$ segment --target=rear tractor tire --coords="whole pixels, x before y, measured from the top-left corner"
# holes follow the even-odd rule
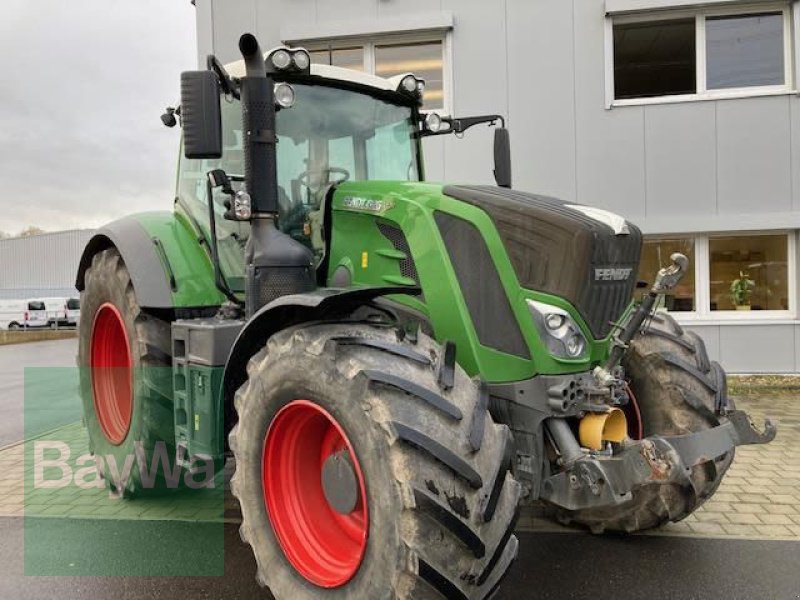
[[[81,295],[82,316],[79,326],[79,347],[78,360],[84,419],[88,431],[90,450],[97,461],[98,473],[112,492],[128,497],[180,486],[182,472],[174,466],[175,452],[171,373],[171,343],[170,324],[145,313],[139,306],[127,267],[116,249],[108,248],[95,255],[85,275],[85,288]],[[130,470],[125,469],[126,461],[133,460]]]
[[[717,402],[726,398],[726,376],[720,364],[709,360],[703,340],[694,333],[685,331],[669,314],[659,313],[654,316],[651,326],[632,341],[623,363],[629,383],[639,405],[645,437],[656,435],[680,435],[709,429],[719,424],[715,410]],[[697,493],[690,487],[653,484],[639,487],[629,502],[616,507],[575,511],[556,510],[556,517],[563,523],[575,522],[586,526],[596,533],[608,531],[635,532],[654,528],[671,521],[680,521],[698,508],[715,493],[732,462],[734,454],[732,450],[714,460],[694,467],[691,474]],[[728,399],[728,405],[733,408],[732,401]]]
[[[392,326],[354,323],[304,325],[279,332],[248,362],[248,379],[234,396],[238,420],[230,435],[230,445],[237,462],[230,489],[240,502],[242,514],[241,538],[252,547],[257,564],[257,580],[279,599],[360,598],[484,599],[492,594],[517,554],[518,544],[513,532],[521,486],[511,476],[512,440],[508,428],[492,422],[481,387],[456,366],[452,354],[421,333],[411,335]]]

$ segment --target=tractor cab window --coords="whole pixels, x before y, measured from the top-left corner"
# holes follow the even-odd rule
[[[348,181],[379,180],[419,181],[418,143],[415,135],[414,110],[410,107],[393,104],[367,94],[321,85],[293,84],[297,96],[293,108],[278,111],[276,125],[278,138],[277,163],[281,212],[279,221],[281,229],[312,247],[319,254],[322,250],[321,228],[323,203],[330,187]]]
[[[419,181],[419,160],[414,111],[411,107],[393,104],[367,94],[326,86],[293,83],[297,97],[292,108],[279,111],[276,116],[279,219],[280,229],[312,248],[319,258],[323,253],[322,227],[323,203],[330,187],[347,181],[380,180]],[[223,136],[223,157],[217,160],[190,160],[181,155],[176,198],[181,209],[192,219],[210,242],[209,212],[206,194],[206,175],[211,170],[220,168],[233,178],[244,176],[243,138],[241,106],[237,100],[227,99],[222,102]],[[244,247],[249,234],[249,224],[224,220],[226,196],[216,189],[213,196],[221,269],[233,291],[244,291]],[[244,184],[234,181],[234,188],[238,190]]]
[[[214,169],[223,169],[231,177],[244,177],[244,166],[242,120],[241,107],[239,101],[222,99],[223,139],[223,155],[221,159],[187,159],[181,151],[177,190],[177,201],[180,207],[190,218],[201,231],[206,240],[210,243],[209,211],[207,197],[207,173]],[[237,292],[244,292],[245,268],[243,257],[245,244],[250,230],[249,223],[237,222],[224,219],[224,214],[227,210],[223,203],[228,199],[217,187],[213,194],[213,200],[221,268],[231,289]],[[234,181],[233,186],[235,190],[241,189],[243,183]]]

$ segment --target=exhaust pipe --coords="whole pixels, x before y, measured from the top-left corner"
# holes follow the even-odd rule
[[[274,214],[278,212],[275,118],[275,108],[272,82],[267,76],[263,53],[257,40],[252,34],[246,33],[240,37],[239,48],[245,62],[246,74],[241,83],[241,102],[243,113],[245,176],[253,213],[267,213]]]
[[[247,77],[257,77],[266,78],[266,68],[264,60],[264,56],[257,39],[253,34],[245,33],[240,37],[239,44],[239,49],[244,59]]]
[[[312,252],[305,246],[276,228],[278,209],[276,112],[272,79],[268,76],[263,53],[255,36],[246,32],[239,40],[239,49],[244,59],[246,70],[240,89],[244,133],[245,185],[250,198],[252,211],[251,231],[245,251],[247,270],[246,297],[246,315],[249,319],[262,307],[280,296],[305,292],[315,289],[316,283]]]

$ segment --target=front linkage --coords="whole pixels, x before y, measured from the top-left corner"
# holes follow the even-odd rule
[[[675,485],[692,492],[695,499],[704,499],[708,494],[694,473],[695,468],[711,463],[741,445],[768,443],[774,439],[777,430],[768,418],[763,432],[758,431],[745,411],[733,409],[727,397],[723,374],[709,391],[715,395],[713,411],[706,411],[715,426],[679,435],[653,435],[639,439],[629,439],[621,407],[635,400],[621,364],[635,336],[646,334],[651,326],[658,298],[676,285],[685,272],[688,262],[685,256],[676,253],[671,256],[672,264],[660,270],[652,287],[640,303],[631,311],[614,336],[607,361],[590,373],[541,377],[523,382],[490,385],[491,396],[507,401],[493,403],[502,422],[512,422],[517,444],[517,476],[529,488],[528,500],[540,499],[568,512],[609,508],[630,502],[639,488],[654,485]],[[569,423],[580,422],[578,436]],[[595,437],[594,448],[587,448],[586,440]],[[548,448],[557,455],[548,460]],[[668,508],[669,519],[677,517]],[[706,380],[702,373],[697,372],[698,379]],[[677,515],[682,519],[690,510]]]

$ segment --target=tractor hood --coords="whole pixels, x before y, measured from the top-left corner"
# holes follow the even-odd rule
[[[445,195],[480,208],[488,214],[500,235],[520,284],[525,288],[558,296],[570,302],[580,312],[596,339],[605,338],[632,298],[635,287],[642,242],[640,229],[619,216],[601,209],[575,204],[544,196],[490,186],[447,186],[442,189]]]

